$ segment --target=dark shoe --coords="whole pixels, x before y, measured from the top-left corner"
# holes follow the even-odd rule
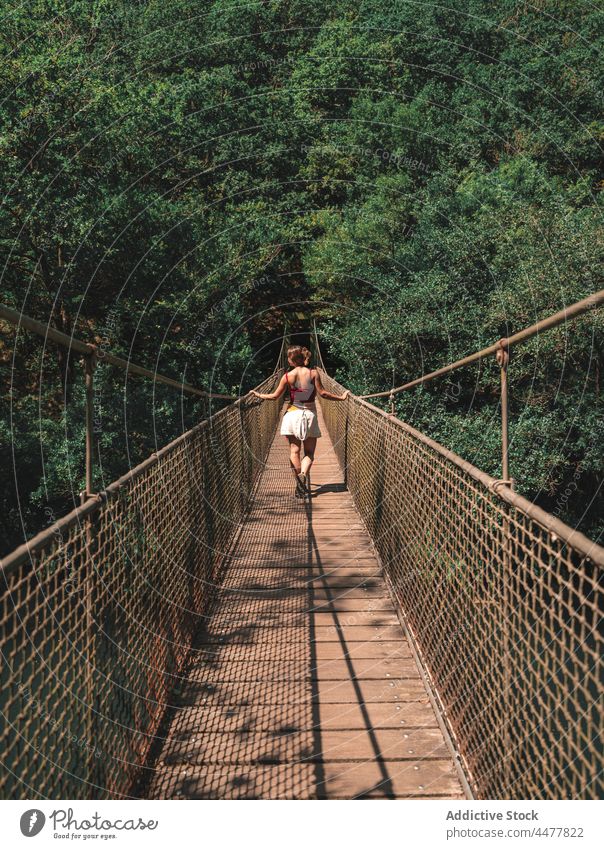
[[[297,475],[296,490],[295,494],[297,498],[304,498],[307,493],[307,481],[305,473],[300,473]]]

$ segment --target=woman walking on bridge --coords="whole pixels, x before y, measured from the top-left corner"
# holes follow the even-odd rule
[[[307,348],[300,346],[290,346],[287,351],[288,363],[293,368],[282,377],[274,393],[259,393],[252,390],[252,394],[263,400],[272,400],[278,398],[288,389],[290,398],[290,403],[282,421],[280,433],[288,440],[290,447],[290,462],[296,481],[296,497],[303,498],[307,494],[309,472],[314,459],[317,438],[321,436],[317,418],[315,399],[317,391],[322,398],[341,402],[350,394],[348,390],[341,396],[329,392],[323,388],[318,371],[309,367],[311,353]],[[301,460],[301,445],[304,445],[304,456]]]

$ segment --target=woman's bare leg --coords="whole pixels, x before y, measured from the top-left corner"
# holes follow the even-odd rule
[[[304,442],[304,457],[301,462],[301,471],[308,476],[311,467],[314,460],[317,438],[315,437],[308,437]]]
[[[290,435],[285,438],[288,440],[290,447],[290,464],[295,478],[301,470],[301,465],[300,454],[301,444],[300,440],[293,436]]]

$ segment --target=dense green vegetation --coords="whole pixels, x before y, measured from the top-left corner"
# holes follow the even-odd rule
[[[0,138],[2,301],[67,333],[92,340],[157,370],[221,392],[255,385],[274,361],[284,316],[313,305],[329,363],[355,392],[382,390],[464,355],[602,288],[604,92],[604,15],[600,6],[583,0],[449,0],[433,5],[403,0],[252,2],[229,0],[34,0],[26,5],[9,0],[2,6]],[[515,350],[510,364],[512,467],[521,491],[596,537],[604,528],[599,488],[604,452],[601,382],[603,319],[601,310]],[[3,366],[0,450],[9,485],[3,488],[0,525],[8,549],[69,508],[82,486],[83,415],[81,365],[53,346],[21,333],[13,360],[13,336],[3,334],[0,343]],[[398,398],[398,413],[482,468],[499,475],[498,372],[491,362]],[[200,405],[172,393],[102,368],[98,379],[102,479],[107,482],[204,413]]]

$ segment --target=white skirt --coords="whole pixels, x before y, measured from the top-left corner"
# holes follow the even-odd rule
[[[301,408],[297,407],[294,408],[290,406],[284,415],[281,424],[280,434],[284,436],[294,436],[302,441],[307,438],[317,438],[322,436],[319,426],[317,416],[315,411],[308,407]]]

